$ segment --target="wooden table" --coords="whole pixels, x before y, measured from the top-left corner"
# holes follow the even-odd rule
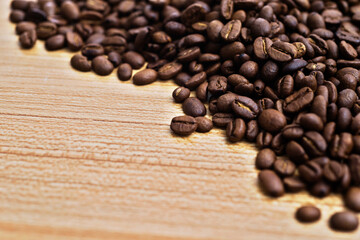
[[[170,118],[182,114],[180,106],[172,102],[171,93],[175,86],[172,82],[157,82],[149,86],[137,87],[128,82],[119,82],[115,73],[107,77],[100,77],[90,73],[80,73],[71,69],[68,62],[73,53],[65,51],[46,53],[43,42],[38,42],[35,48],[27,51],[19,49],[13,25],[7,21],[9,0],[2,0],[0,4],[1,13],[0,58],[0,239],[67,239],[277,239],[359,239],[360,231],[349,234],[332,232],[327,226],[328,217],[343,206],[340,198],[337,194],[319,201],[305,193],[284,196],[275,200],[265,196],[259,191],[254,164],[255,146],[247,143],[230,144],[225,141],[224,131],[216,129],[207,134],[194,134],[186,139],[172,136],[169,127]],[[317,224],[303,225],[292,218],[296,208],[306,203],[313,203],[322,209],[322,218]]]

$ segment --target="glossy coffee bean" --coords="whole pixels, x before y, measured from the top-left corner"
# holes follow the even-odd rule
[[[136,85],[145,85],[150,84],[156,81],[157,79],[157,73],[155,70],[151,69],[145,69],[136,73],[133,77],[133,83]]]
[[[179,116],[172,119],[171,124],[170,126],[172,131],[176,134],[181,136],[185,136],[189,135],[194,132],[197,128],[197,124],[196,119],[190,116]]]
[[[204,105],[198,98],[190,97],[185,100],[182,105],[183,110],[186,115],[189,115],[194,117],[203,116],[206,114],[206,110]]]
[[[122,81],[126,81],[131,79],[132,75],[132,72],[133,70],[130,64],[126,63],[122,63],[124,64],[120,64],[117,71],[118,78]]]
[[[314,222],[319,220],[321,216],[321,212],[320,211],[317,207],[313,206],[303,206],[299,208],[298,208],[295,215],[297,220],[304,223],[309,223]]]
[[[112,72],[114,68],[111,62],[104,56],[98,56],[92,60],[92,68],[95,73],[102,76],[106,76],[112,73]]]

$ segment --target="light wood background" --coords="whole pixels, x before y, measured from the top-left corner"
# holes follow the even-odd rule
[[[310,197],[306,192],[294,195],[287,195],[276,200],[266,197],[259,191],[254,163],[256,151],[253,145],[245,143],[230,144],[225,141],[223,130],[215,130],[207,134],[194,134],[186,139],[173,136],[168,128],[171,118],[182,113],[180,106],[172,103],[171,94],[175,86],[172,82],[158,82],[149,86],[137,87],[128,82],[119,82],[115,73],[108,77],[100,77],[90,73],[80,73],[71,69],[68,62],[72,54],[65,51],[45,52],[43,42],[38,42],[35,48],[27,51],[19,49],[13,25],[7,21],[10,0],[1,0],[0,5],[0,158],[0,240],[19,239],[170,239],[359,239],[360,231],[351,234],[333,232],[327,226],[329,215],[342,208],[341,197],[334,195],[321,200]],[[307,225],[299,224],[293,217],[296,207],[312,202],[321,208],[323,216],[318,223]]]

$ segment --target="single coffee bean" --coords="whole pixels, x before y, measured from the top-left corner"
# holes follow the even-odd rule
[[[198,3],[194,3],[187,7],[181,14],[181,20],[185,25],[190,26],[194,23],[204,19],[204,18],[206,11],[202,5]]]
[[[225,25],[224,26],[221,31],[220,34],[223,40],[230,42],[233,42],[237,40],[240,34],[241,29],[242,25],[240,20],[231,20]]]
[[[82,48],[83,44],[83,41],[80,35],[74,32],[67,32],[66,35],[66,40],[68,48],[72,51],[78,51]]]
[[[357,229],[358,225],[358,220],[357,216],[353,213],[351,212],[345,211],[343,212],[338,212],[332,215],[330,219],[330,227],[334,229],[334,230],[343,231],[353,231]]]
[[[52,36],[56,35],[58,30],[56,24],[49,22],[41,22],[43,23],[39,23],[39,24],[37,27],[36,32],[39,39],[41,39],[45,40]]]
[[[29,49],[33,47],[35,44],[37,40],[36,30],[31,30],[30,31],[26,31],[21,34],[19,38],[19,40],[21,47],[25,49]]]
[[[308,87],[305,87],[291,95],[285,99],[284,107],[284,111],[290,113],[295,113],[300,111],[310,104],[313,100],[314,96],[314,92]]]
[[[177,85],[181,86],[185,86],[186,82],[190,80],[191,76],[188,74],[184,72],[182,72],[178,74],[174,80]]]
[[[45,43],[46,49],[49,51],[53,51],[61,49],[65,47],[65,36],[61,34],[59,34],[54,36],[53,36],[47,39]]]
[[[190,97],[185,100],[182,105],[183,110],[186,115],[189,115],[194,117],[203,116],[206,114],[206,109],[204,105],[198,98]]]
[[[287,177],[283,179],[283,181],[285,188],[287,192],[298,192],[304,190],[306,186],[304,182],[299,178],[295,176],[290,176],[292,177]]]
[[[213,128],[213,123],[209,118],[205,117],[196,117],[197,127],[196,131],[199,132],[203,133],[208,132]]]
[[[258,37],[260,36],[265,37],[269,36],[270,33],[272,29],[270,24],[266,19],[260,18],[256,18],[252,25],[251,26],[251,32],[254,37]]]
[[[130,64],[126,63],[122,63],[118,68],[117,74],[119,79],[122,81],[126,81],[131,79],[132,75],[132,72],[133,70]]]
[[[180,103],[187,99],[190,95],[190,90],[187,88],[183,87],[179,87],[174,90],[172,95],[175,101],[175,102]]]
[[[200,85],[202,83],[206,81],[206,78],[207,76],[205,72],[201,72],[197,74],[196,74],[189,79],[185,84],[185,88],[186,87],[190,89],[194,89]]]
[[[272,150],[268,148],[264,148],[258,152],[255,163],[256,168],[261,169],[270,169],[273,165],[276,159],[276,155],[273,150]]]
[[[319,133],[314,131],[309,131],[304,134],[301,142],[303,147],[309,155],[315,157],[324,155],[325,152],[327,148],[327,143],[323,136]]]
[[[360,212],[360,188],[358,187],[351,187],[346,193],[344,197],[344,201],[346,206],[352,210],[358,212]]]
[[[230,113],[215,113],[212,118],[213,124],[216,126],[221,128],[226,127],[228,123],[234,120],[234,115]]]
[[[213,95],[220,95],[225,93],[227,89],[227,81],[226,77],[218,76],[212,76],[210,79],[208,87],[208,91]]]
[[[245,119],[254,119],[257,115],[259,113],[259,109],[257,104],[251,99],[247,97],[243,96],[236,96],[231,105],[232,109],[236,115]]]
[[[177,57],[178,61],[183,62],[190,62],[196,60],[201,54],[200,48],[196,46],[188,49],[186,49],[184,50],[179,53]]]
[[[339,107],[345,107],[351,109],[356,101],[358,97],[355,91],[351,89],[345,89],[340,92],[339,91],[338,100],[337,102]]]
[[[24,21],[25,17],[25,12],[21,10],[12,10],[10,14],[9,18],[12,23],[18,23]]]
[[[258,176],[260,184],[266,193],[274,197],[278,197],[284,194],[284,186],[281,180],[274,171],[270,170],[262,170],[259,174]]]
[[[312,161],[311,161],[301,165],[298,168],[299,174],[303,180],[304,179],[307,182],[311,183],[316,182],[321,179],[322,173],[323,175],[322,169],[318,164]]]
[[[114,68],[111,62],[104,56],[98,56],[92,60],[92,68],[95,73],[102,76],[106,76],[112,73],[112,72]]]
[[[351,60],[356,58],[358,55],[358,54],[355,48],[350,44],[345,41],[341,41],[339,45],[340,54],[341,54],[343,58]]]
[[[34,30],[36,30],[36,24],[32,22],[25,21],[18,23],[16,26],[16,34],[20,35],[21,34],[24,32]]]
[[[285,159],[282,158],[277,160],[274,163],[274,169],[276,173],[283,177],[286,177],[291,176],[295,173],[296,167],[296,166],[292,161]]]
[[[85,72],[89,72],[91,69],[91,65],[87,58],[79,54],[75,54],[71,59],[71,66],[75,69],[79,71]]]
[[[118,67],[122,62],[122,60],[121,56],[118,52],[112,51],[114,52],[110,52],[108,55],[108,60],[113,64],[114,68]]]
[[[205,81],[196,88],[196,96],[199,100],[203,102],[207,101],[208,97],[208,83],[209,82]]]
[[[255,39],[254,44],[254,53],[256,57],[262,60],[264,60],[268,59],[269,55],[268,54],[268,50],[272,44],[273,42],[268,38],[259,37]]]
[[[280,112],[274,109],[264,109],[259,116],[258,121],[261,128],[267,131],[272,132],[277,132],[284,128],[286,124],[286,119],[284,115]]]
[[[335,182],[342,178],[344,173],[343,170],[342,165],[339,163],[335,161],[330,161],[329,163],[325,165],[323,170],[323,174],[326,179],[331,182]]]
[[[240,118],[238,118],[233,121],[228,123],[226,131],[226,134],[230,142],[237,142],[242,140],[245,135],[246,129],[246,125],[244,121]]]
[[[182,68],[182,65],[178,63],[174,62],[170,62],[161,67],[158,71],[158,75],[161,80],[168,80],[174,77],[181,72]]]
[[[291,75],[286,75],[280,79],[277,84],[277,90],[280,96],[284,98],[285,98],[292,94],[294,89],[294,80]]]
[[[314,131],[322,131],[324,126],[323,123],[323,122],[319,116],[313,113],[309,113],[302,115],[300,119],[300,124],[305,130]]]
[[[270,147],[272,142],[273,137],[271,133],[264,131],[260,131],[262,132],[259,132],[256,138],[256,143],[257,147],[261,149],[264,148]]]
[[[259,68],[257,63],[253,61],[248,61],[244,63],[240,66],[239,73],[245,77],[245,78],[250,79],[255,78],[259,71]]]
[[[319,198],[323,198],[327,196],[331,193],[331,185],[330,185],[326,182],[322,180],[320,180],[310,187],[310,191],[311,195],[312,195]]]
[[[145,85],[150,84],[156,81],[157,77],[157,73],[155,70],[151,69],[145,69],[136,73],[133,77],[133,83],[136,85]]]
[[[123,60],[125,63],[129,63],[132,67],[134,69],[139,69],[145,64],[145,60],[142,55],[139,54],[139,53],[132,51],[130,51],[123,54]]]
[[[233,14],[234,4],[233,0],[222,0],[220,4],[221,15],[227,20],[231,19],[231,18]]]
[[[197,124],[196,119],[190,116],[179,116],[173,118],[170,126],[172,131],[176,134],[182,136],[190,135],[192,133],[197,129]]]
[[[297,49],[295,46],[289,43],[284,42],[280,41],[276,41],[278,42],[274,42],[270,47],[268,51],[269,56],[274,60],[280,62],[287,62],[293,59],[296,55],[298,50]]]
[[[252,142],[256,140],[256,138],[259,132],[259,129],[258,124],[256,120],[249,120],[251,121],[247,122],[246,133],[246,139]],[[359,146],[360,144],[360,138],[359,140]]]
[[[303,206],[299,208],[298,208],[295,215],[297,220],[304,223],[309,223],[314,222],[319,220],[321,216],[321,212],[320,211],[317,207],[313,206]]]

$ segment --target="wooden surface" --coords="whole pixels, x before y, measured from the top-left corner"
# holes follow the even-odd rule
[[[246,143],[232,144],[226,143],[223,130],[215,130],[207,134],[194,134],[186,139],[173,136],[168,127],[172,117],[182,114],[180,107],[172,102],[171,95],[175,85],[170,82],[158,82],[149,86],[137,87],[128,82],[119,82],[114,74],[108,77],[100,77],[90,73],[79,73],[69,67],[70,52],[62,51],[49,53],[45,51],[43,43],[39,42],[32,51],[19,50],[14,32],[14,26],[7,21],[9,0],[1,0],[0,5],[1,18],[0,26],[0,240],[17,239],[174,239],[359,239],[360,231],[349,234],[332,232],[327,226],[329,215],[342,208],[341,198],[336,195],[320,200],[311,197],[305,192],[294,195],[287,195],[276,200],[264,196],[258,189],[254,159],[256,152],[254,146]],[[297,223],[292,216],[296,208],[307,203],[315,203],[322,211],[322,219],[316,224],[304,225]]]

